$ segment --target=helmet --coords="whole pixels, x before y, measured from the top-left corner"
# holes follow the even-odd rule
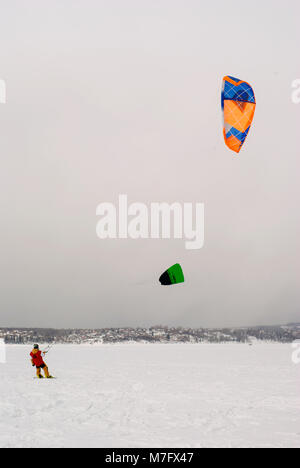
[[[39,349],[39,345],[38,344],[34,344],[34,349]]]

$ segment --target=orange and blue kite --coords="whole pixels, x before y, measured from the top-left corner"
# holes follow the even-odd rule
[[[247,83],[241,80],[228,76],[223,79],[222,94],[222,107],[224,119],[224,137],[226,145],[233,151],[239,153],[245,141],[250,129],[254,115],[256,106],[256,102],[254,92],[251,86]]]

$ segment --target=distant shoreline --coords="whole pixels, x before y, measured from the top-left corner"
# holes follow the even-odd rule
[[[164,344],[180,343],[187,344],[244,343],[251,345],[258,342],[283,343],[291,343],[300,339],[300,324],[291,324],[289,325],[253,327],[225,328],[194,328],[172,327],[159,326],[147,328],[119,328],[85,329],[15,328],[0,328],[0,338],[7,344],[30,344],[35,343],[72,344],[101,344],[155,344],[159,343]]]

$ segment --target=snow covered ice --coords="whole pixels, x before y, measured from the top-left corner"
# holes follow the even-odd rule
[[[30,346],[7,346],[7,364],[0,364],[0,447],[182,447],[186,448],[209,447],[300,447],[300,365],[292,364],[292,345],[274,344],[258,344],[253,346],[229,344],[223,345],[112,345],[92,346],[56,345],[45,358],[51,372],[58,380],[34,380],[35,371],[29,361]]]

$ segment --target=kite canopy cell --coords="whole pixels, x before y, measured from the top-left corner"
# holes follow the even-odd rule
[[[162,274],[159,280],[161,284],[161,285],[165,286],[169,285],[173,285],[177,284],[182,283],[185,281],[183,272],[181,267],[179,264],[175,264]]]
[[[254,115],[256,106],[256,102],[254,92],[251,86],[247,83],[241,80],[228,76],[223,79],[222,94],[222,107],[224,119],[224,136],[225,142],[228,148],[237,153],[239,153],[245,141],[250,129]]]

